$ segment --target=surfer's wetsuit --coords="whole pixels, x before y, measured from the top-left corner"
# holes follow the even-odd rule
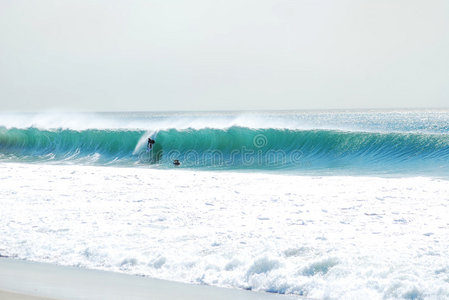
[[[148,138],[148,144],[147,145],[148,149],[152,149],[152,146],[155,142],[155,140],[153,140],[150,138]]]

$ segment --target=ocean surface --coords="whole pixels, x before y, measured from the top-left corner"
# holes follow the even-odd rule
[[[444,111],[369,111],[363,112],[290,112],[228,113],[116,113],[84,114],[2,114],[0,124],[0,160],[17,162],[125,166],[131,167],[170,168],[174,159],[181,160],[181,168],[200,170],[233,170],[276,171],[300,174],[344,174],[447,175],[449,168],[449,111]],[[157,141],[151,152],[147,152],[146,143],[148,136]]]
[[[414,110],[376,111],[225,112],[141,113],[0,113],[0,255],[81,267],[110,270],[180,281],[330,299],[449,299],[449,222],[447,218],[449,211],[449,110]],[[146,148],[149,136],[156,141],[152,149]],[[181,166],[172,165],[174,160],[180,160]]]

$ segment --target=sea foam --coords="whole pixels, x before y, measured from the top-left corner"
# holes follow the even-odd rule
[[[427,177],[393,178],[326,176],[293,176],[128,168],[116,168],[67,165],[1,164],[0,213],[0,254],[23,259],[136,274],[178,281],[299,295],[315,298],[416,299],[449,298],[449,274],[447,225],[449,185],[446,180]]]

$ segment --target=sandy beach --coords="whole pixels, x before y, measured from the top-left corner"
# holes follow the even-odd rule
[[[12,292],[8,291],[4,291],[0,290],[0,299],[17,300],[42,300],[46,299],[50,300],[50,298],[45,298],[34,296],[17,293]]]
[[[297,299],[297,298],[280,295],[206,286],[180,283],[139,276],[134,276],[111,272],[84,269],[73,267],[66,267],[50,264],[32,262],[7,258],[0,258],[0,299],[34,300],[45,299],[163,299],[171,300],[176,299],[234,299],[238,300],[249,299],[271,300],[278,299]]]

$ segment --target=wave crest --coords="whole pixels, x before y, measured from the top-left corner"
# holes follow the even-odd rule
[[[425,168],[447,168],[449,155],[449,136],[445,134],[349,132],[330,130],[257,129],[236,126],[223,129],[206,128],[202,129],[169,129],[156,132],[137,130],[107,130],[93,129],[80,131],[65,129],[52,130],[5,128],[0,128],[0,153],[2,160],[49,161],[63,161],[100,164],[121,164],[169,166],[174,159],[179,159],[184,167],[222,169],[259,169],[324,170],[413,170]],[[146,151],[146,139],[149,135],[157,140],[151,152]]]

